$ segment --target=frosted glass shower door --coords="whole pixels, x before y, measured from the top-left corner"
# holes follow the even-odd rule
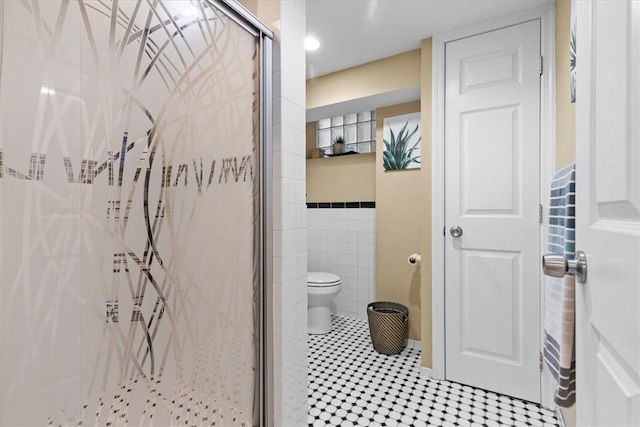
[[[260,40],[258,34],[228,15],[226,5],[203,0],[173,1],[24,0],[2,2],[1,123],[0,167],[1,280],[0,425],[257,425],[259,415],[261,250],[260,203]]]

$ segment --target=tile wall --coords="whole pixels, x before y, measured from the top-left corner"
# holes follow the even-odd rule
[[[376,214],[373,202],[357,202],[343,206],[354,205],[350,208],[341,208],[339,204],[333,203],[331,208],[325,207],[330,204],[308,204],[307,212],[308,220],[308,271],[321,271],[334,273],[341,277],[343,284],[342,290],[335,300],[334,310],[339,314],[357,318],[366,319],[366,307],[369,302],[375,301],[375,227]]]
[[[307,420],[307,352],[307,301],[306,284],[307,262],[307,241],[305,196],[306,192],[306,134],[305,59],[304,40],[306,31],[305,4],[304,0],[289,0],[276,2],[257,2],[258,17],[274,31],[273,58],[273,272],[273,404],[274,426],[304,426]]]

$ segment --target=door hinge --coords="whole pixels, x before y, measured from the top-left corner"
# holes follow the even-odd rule
[[[539,370],[542,371],[543,371],[543,354],[541,353],[539,353]]]
[[[541,54],[539,57],[539,74],[540,76],[543,75],[543,57]]]
[[[539,204],[539,224],[543,224],[543,208],[542,204]]]

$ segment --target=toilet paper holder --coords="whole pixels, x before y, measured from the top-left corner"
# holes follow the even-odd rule
[[[421,260],[421,255],[416,253],[414,253],[410,255],[407,260],[408,264],[413,265],[415,265],[420,264]]]

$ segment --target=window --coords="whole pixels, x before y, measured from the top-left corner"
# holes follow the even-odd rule
[[[375,152],[376,146],[376,112],[374,110],[357,113],[353,113],[326,119],[322,119],[316,122],[316,147],[321,148],[325,148],[327,153],[330,153],[333,142],[338,136],[343,136],[346,146],[344,151],[355,151],[359,153],[364,153]]]

